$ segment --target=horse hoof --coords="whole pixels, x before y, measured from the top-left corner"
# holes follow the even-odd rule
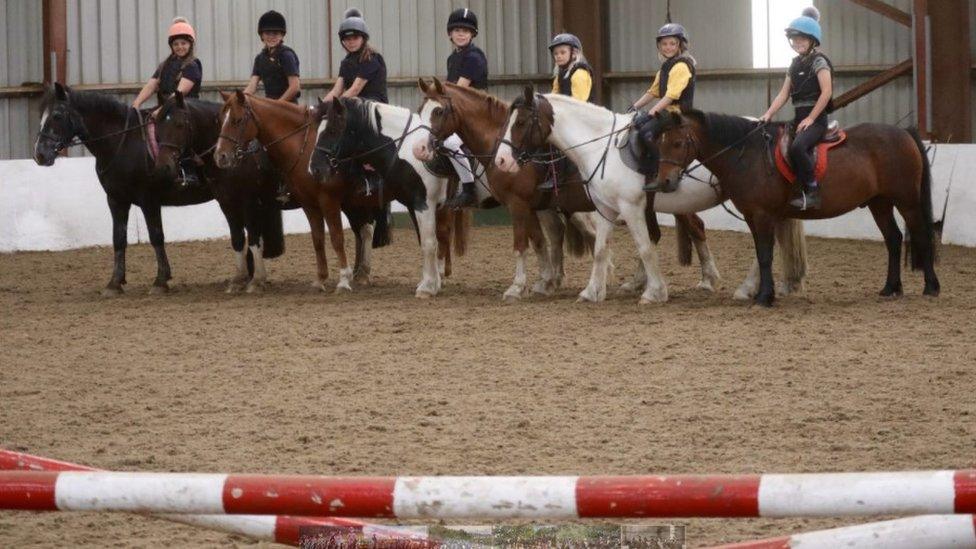
[[[352,293],[352,288],[347,281],[346,283],[341,283],[336,287],[335,292],[337,294]]]
[[[119,296],[123,294],[123,290],[121,286],[115,287],[110,286],[101,290],[101,296],[106,297],[115,297]]]
[[[168,285],[164,284],[155,284],[149,288],[149,295],[163,295],[169,293],[169,289]]]
[[[750,300],[755,296],[749,290],[739,287],[733,295],[733,300],[744,301]]]
[[[418,299],[425,300],[431,299],[435,295],[431,292],[426,290],[417,290],[414,296]]]
[[[534,285],[532,289],[533,294],[545,297],[550,297],[553,293],[555,289],[555,284],[549,284],[540,281],[540,282]]]
[[[925,289],[923,292],[924,295],[930,297],[934,298],[939,296],[940,294],[940,289]]]
[[[702,280],[697,284],[696,289],[703,290],[709,292],[715,292],[714,284],[710,281]]]
[[[618,294],[631,294],[635,293],[639,291],[643,288],[643,285],[640,285],[632,281],[628,281],[621,284],[618,289]]]
[[[310,286],[314,289],[320,291],[324,292],[328,291],[326,285],[324,281],[313,281]]]
[[[251,281],[253,282],[248,283],[245,290],[247,294],[263,293],[265,289],[265,284],[262,282],[257,282]]]
[[[353,278],[353,283],[360,286],[367,286],[371,285],[371,279],[369,275],[358,275]]]
[[[664,303],[668,301],[668,296],[666,290],[662,291],[658,291],[653,293],[647,294],[642,295],[639,302],[642,305]]]
[[[899,288],[890,288],[886,287],[879,292],[879,296],[887,298],[898,298],[903,296],[903,291]]]
[[[766,308],[770,308],[773,306],[774,300],[773,296],[772,295],[768,296],[757,296],[755,299],[755,304],[762,307]]]

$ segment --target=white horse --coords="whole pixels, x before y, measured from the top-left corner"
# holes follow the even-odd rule
[[[588,183],[589,192],[598,212],[594,262],[589,283],[579,295],[581,301],[600,302],[606,297],[608,244],[615,222],[624,221],[635,241],[647,281],[639,303],[665,302],[668,298],[668,289],[660,269],[657,248],[648,235],[645,217],[646,195],[643,189],[644,176],[625,165],[616,148],[636,115],[614,113],[601,107],[558,94],[536,95],[531,87],[526,87],[523,94],[515,103],[502,141],[495,156],[496,165],[502,170],[513,171],[519,169],[512,146],[525,150],[535,149],[546,141],[563,151],[579,168]],[[698,212],[720,204],[722,200],[720,188],[695,180],[683,180],[675,192],[655,194],[655,212],[678,214]],[[805,271],[805,249],[803,243],[802,223],[790,220],[777,232],[783,259],[785,279],[779,289],[785,293],[800,289]],[[735,293],[737,298],[747,298],[758,290],[758,279],[751,274]]]

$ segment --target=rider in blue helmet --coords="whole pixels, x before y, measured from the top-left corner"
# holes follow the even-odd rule
[[[791,98],[795,108],[794,125],[796,134],[789,150],[789,157],[797,177],[797,185],[789,202],[791,206],[800,210],[819,209],[821,205],[820,189],[814,173],[814,163],[811,152],[827,130],[827,112],[831,110],[832,82],[832,63],[818,48],[822,40],[822,33],[819,21],[819,11],[813,7],[804,9],[802,16],[792,21],[785,31],[792,48],[799,55],[793,59],[783,86],[767,111],[759,118],[767,123]]]

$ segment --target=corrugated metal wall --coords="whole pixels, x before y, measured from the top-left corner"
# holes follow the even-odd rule
[[[417,76],[444,75],[449,46],[443,26],[451,9],[467,5],[479,13],[482,29],[478,42],[488,55],[492,75],[535,75],[548,73],[551,67],[546,46],[551,26],[549,0],[355,0],[68,0],[69,83],[76,84],[112,84],[140,82],[150,75],[167,50],[165,32],[174,15],[186,15],[198,32],[198,51],[208,81],[246,81],[260,43],[255,31],[258,16],[271,7],[285,13],[289,22],[288,43],[300,54],[303,79],[330,79],[344,54],[333,32],[349,5],[361,8],[371,30],[373,44],[385,56],[390,78],[412,79]],[[647,77],[611,80],[610,106],[621,111],[645,91],[658,63],[653,34],[665,20],[665,0],[608,0],[610,72],[643,72]],[[823,14],[826,50],[836,65],[889,65],[911,56],[911,31],[847,0],[816,0]],[[751,0],[672,0],[672,17],[688,27],[700,70],[752,68]],[[24,53],[41,51],[41,3],[35,0],[0,0],[0,25],[6,31],[0,41],[0,87],[42,80],[42,58]],[[702,76],[695,99],[700,108],[731,113],[759,115],[767,106],[770,88],[774,94],[782,79],[742,75]],[[863,121],[906,122],[912,118],[912,82],[905,76],[838,112],[836,117],[847,125]],[[0,158],[28,157],[38,117],[36,98],[0,98]],[[419,93],[411,82],[391,85],[390,100],[412,108],[419,103]],[[836,86],[838,94],[861,82],[866,76],[838,75]],[[492,91],[507,100],[519,93],[520,84],[494,85]],[[976,38],[976,0],[970,0],[972,33]],[[322,90],[306,83],[305,100],[310,100]],[[912,0],[887,0],[903,10],[910,10]]]

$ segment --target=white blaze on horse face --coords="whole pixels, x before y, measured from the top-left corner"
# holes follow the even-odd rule
[[[50,107],[48,106],[44,111],[41,118],[40,123],[40,129],[37,136],[35,140],[34,151],[34,155],[36,159],[39,152],[38,150],[41,134],[45,129],[46,123],[50,113]]]
[[[512,134],[512,127],[517,116],[516,111],[511,114],[505,130],[503,141],[499,144],[495,159],[496,165],[501,169],[510,173],[514,173],[518,171],[518,166],[513,155],[513,151],[510,145]]]
[[[418,160],[425,162],[430,161],[434,159],[434,151],[430,149],[427,138],[418,140],[414,145],[413,150],[414,157]],[[430,125],[434,109],[442,106],[440,102],[427,98],[424,102],[419,113],[419,117],[423,123]]]

